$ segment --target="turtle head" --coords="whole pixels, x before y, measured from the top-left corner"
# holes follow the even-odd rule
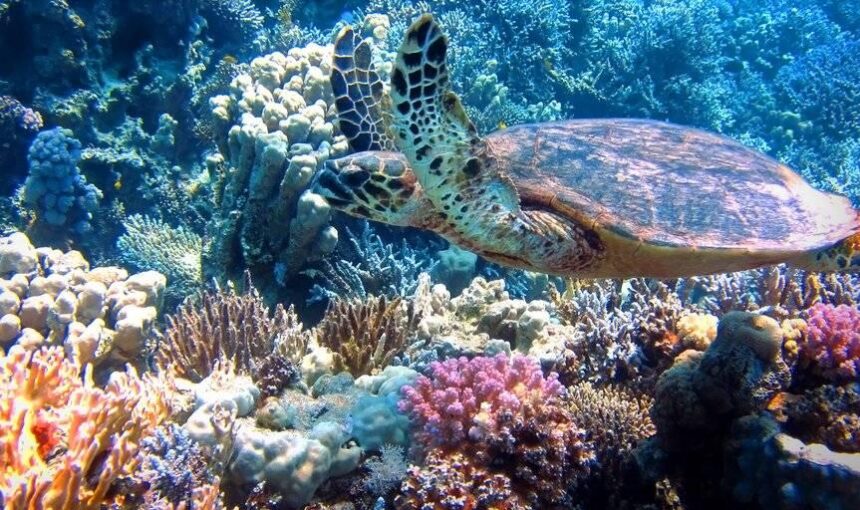
[[[327,199],[332,207],[355,216],[394,225],[405,226],[413,225],[417,210],[423,202],[421,190],[416,178],[404,156],[396,152],[366,151],[327,161],[317,174],[313,184],[313,191]]]

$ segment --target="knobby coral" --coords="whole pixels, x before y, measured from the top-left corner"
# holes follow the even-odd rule
[[[561,402],[563,389],[555,374],[545,377],[535,359],[519,355],[509,358],[503,354],[494,357],[462,358],[432,363],[430,369],[432,378],[420,376],[413,385],[404,387],[401,409],[410,415],[416,428],[414,436],[430,452],[456,450],[465,452],[480,466],[492,467],[509,477],[517,494],[530,504],[538,506],[563,502],[566,494],[567,485],[588,472],[593,456],[590,446],[583,441],[584,435]]]
[[[0,354],[0,466],[0,490],[7,509],[99,509],[114,502],[112,487],[119,477],[129,476],[139,464],[141,439],[157,427],[169,414],[165,385],[150,376],[139,377],[134,370],[114,373],[105,389],[94,386],[91,367],[80,377],[81,365],[66,359],[61,348],[53,347],[30,352],[14,345],[6,355]]]

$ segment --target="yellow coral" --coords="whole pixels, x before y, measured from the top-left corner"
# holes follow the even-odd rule
[[[8,353],[0,356],[0,487],[7,510],[28,509],[95,509],[114,501],[109,490],[118,477],[130,475],[137,465],[140,440],[169,415],[168,398],[160,382],[149,376],[140,377],[133,369],[114,374],[104,390],[94,385],[91,367],[87,366],[81,378],[81,365],[65,358],[62,348],[55,347],[29,352],[15,345]]]

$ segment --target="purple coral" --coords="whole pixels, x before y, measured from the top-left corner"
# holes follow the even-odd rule
[[[828,304],[817,303],[807,310],[808,331],[806,340],[800,346],[801,357],[820,375],[831,380],[854,380],[860,375],[860,311],[855,307],[844,305],[835,306]]]
[[[413,386],[406,386],[403,390],[404,399],[400,403],[401,411],[408,412],[419,429],[415,436],[423,443],[432,446],[454,445],[466,439],[480,440],[489,432],[500,433],[515,416],[530,412],[528,409],[549,404],[562,395],[563,389],[555,373],[545,378],[537,362],[533,359],[518,355],[510,359],[501,353],[494,357],[478,357],[470,360],[464,357],[431,364],[432,378],[420,376]]]

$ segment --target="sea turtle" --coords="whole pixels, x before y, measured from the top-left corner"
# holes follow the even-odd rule
[[[343,29],[336,43],[332,79],[341,128],[357,153],[327,162],[315,180],[314,189],[339,210],[375,221],[432,230],[454,243],[499,264],[557,275],[584,277],[676,277],[742,270],[785,262],[809,270],[848,270],[860,268],[860,217],[846,198],[818,191],[783,164],[723,136],[663,122],[629,119],[570,120],[514,126],[480,137],[451,88],[446,65],[447,40],[431,15],[423,15],[408,28],[391,74],[389,100],[379,77],[372,69],[370,46],[349,29]]]

